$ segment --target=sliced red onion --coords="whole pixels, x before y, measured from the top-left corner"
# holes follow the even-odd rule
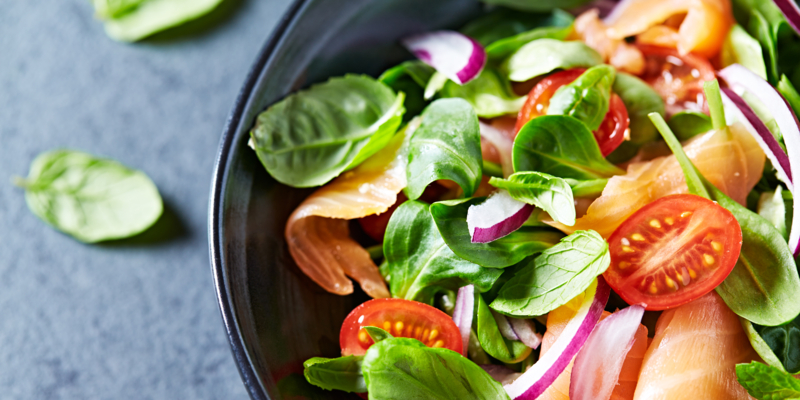
[[[800,34],[800,9],[794,0],[773,0],[775,4],[780,10],[786,18],[788,22],[797,33]]]
[[[521,319],[509,317],[506,317],[510,323],[511,327],[514,331],[521,342],[532,349],[537,349],[542,342],[542,338],[541,334],[537,333],[533,321],[526,319]]]
[[[497,129],[492,126],[482,122],[479,122],[481,137],[490,143],[498,152],[504,176],[507,177],[514,173],[513,168],[512,156],[513,140],[509,138]]]
[[[718,72],[718,75],[724,79],[732,89],[741,89],[758,98],[770,111],[782,134],[790,163],[790,173],[786,171],[789,177],[800,176],[800,130],[797,119],[790,106],[777,90],[772,87],[769,83],[750,70],[738,64],[733,64]],[[794,211],[788,245],[796,257],[800,251],[800,202],[794,201],[793,207]],[[793,190],[793,195],[797,196]]]
[[[557,378],[566,368],[587,340],[598,321],[608,300],[610,288],[600,275],[595,282],[584,292],[584,299],[575,316],[570,320],[565,328],[548,352],[516,380],[512,383],[504,386],[511,399],[533,400],[540,396]]]
[[[457,32],[444,30],[420,34],[406,38],[401,43],[418,58],[455,82],[462,85],[477,77],[484,68],[487,58],[484,48],[476,41],[469,37]]]
[[[609,399],[618,381],[621,370],[627,354],[631,349],[634,337],[640,325],[645,309],[639,305],[633,305],[609,316],[597,325],[576,357],[571,374],[569,396],[570,400],[584,400]]]
[[[483,203],[469,207],[466,219],[472,243],[488,243],[503,237],[517,230],[528,220],[534,209],[532,205],[513,199],[506,190],[498,190],[487,198]]]
[[[519,337],[512,327],[507,317],[499,313],[492,309],[489,309],[494,317],[500,332],[505,338],[509,340],[520,341]]]
[[[516,379],[523,374],[515,372],[509,368],[505,366],[496,365],[492,364],[485,364],[479,366],[483,369],[495,380],[500,383],[505,385],[512,382]]]
[[[467,356],[470,333],[474,311],[475,300],[474,295],[474,285],[468,285],[460,288],[457,295],[455,308],[453,314],[453,321],[459,329],[462,340],[462,355]]]
[[[791,192],[793,192],[793,181],[788,157],[768,128],[741,96],[735,93],[731,88],[721,88],[723,103],[725,107],[726,116],[733,117],[744,125],[761,147],[777,171],[778,178],[785,183]]]

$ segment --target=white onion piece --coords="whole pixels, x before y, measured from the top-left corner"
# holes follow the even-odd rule
[[[633,305],[609,316],[598,324],[576,357],[571,374],[569,396],[570,400],[584,400],[609,399],[617,383],[626,357],[632,346],[635,334],[638,329],[645,310],[641,305]]]
[[[453,314],[453,321],[459,329],[462,341],[462,355],[467,356],[470,334],[474,312],[474,306],[475,302],[474,293],[474,285],[467,285],[460,288],[457,295],[455,308]]]
[[[466,219],[472,243],[488,243],[503,237],[517,230],[528,220],[534,209],[532,205],[513,199],[506,190],[498,190],[488,197],[483,203],[469,207]]]
[[[511,399],[533,400],[540,396],[553,383],[569,364],[587,340],[598,321],[607,302],[611,290],[603,278],[599,276],[584,293],[584,299],[576,314],[569,322],[548,352],[516,380],[512,383],[504,386]]]
[[[499,382],[504,385],[512,382],[519,377],[523,373],[518,373],[505,366],[491,364],[478,365],[483,369],[495,380]]]
[[[536,332],[535,326],[531,320],[527,319],[521,319],[509,317],[506,317],[510,323],[511,327],[521,342],[532,349],[537,349],[542,341],[542,336]]]
[[[512,156],[513,140],[508,137],[492,126],[479,121],[480,131],[481,137],[490,143],[497,151],[500,157],[501,165],[503,173],[506,178],[514,173],[513,168]]]
[[[763,79],[748,69],[738,64],[733,64],[718,72],[718,75],[724,79],[730,87],[734,89],[741,88],[757,98],[769,109],[782,134],[790,162],[791,177],[800,176],[800,130],[797,119],[787,102],[776,89]],[[800,207],[796,199],[793,204],[794,211],[788,244],[793,254],[797,256],[800,249]]]
[[[734,117],[736,121],[742,123],[758,143],[777,171],[778,178],[785,183],[790,191],[794,192],[789,159],[778,142],[761,119],[756,114],[748,104],[737,94],[732,90],[728,88],[721,88],[721,93],[723,102],[725,109],[726,117]]]
[[[797,33],[800,34],[800,9],[794,0],[773,0],[775,4],[780,10],[786,18],[788,22]]]
[[[510,322],[507,317],[499,313],[492,309],[490,310],[497,324],[499,330],[503,337],[509,340],[520,341],[519,337],[512,327]]]
[[[477,77],[485,66],[487,58],[484,48],[475,40],[458,32],[443,30],[416,35],[402,40],[402,44],[418,58],[455,82],[462,85]]]

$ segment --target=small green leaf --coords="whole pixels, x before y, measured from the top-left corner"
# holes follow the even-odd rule
[[[597,197],[602,193],[608,183],[608,179],[578,180],[568,178],[564,178],[571,188],[573,196],[578,198],[583,197]]]
[[[758,214],[771,223],[785,239],[788,239],[788,231],[786,223],[786,209],[782,194],[782,190],[781,186],[778,186],[774,193],[762,193],[759,200],[758,207]]]
[[[304,376],[309,383],[327,390],[342,390],[348,392],[362,393],[367,392],[367,386],[362,371],[363,356],[356,356],[352,355],[333,359],[318,357],[311,358],[303,363],[304,369]]]
[[[767,80],[767,71],[766,64],[764,59],[761,45],[756,39],[749,35],[745,29],[736,23],[729,32],[724,43],[720,54],[721,66],[726,67],[732,64],[741,64],[764,79]]]
[[[773,367],[755,361],[748,364],[740,364],[736,365],[736,373],[738,381],[748,392],[752,396],[759,400],[791,400],[800,398],[800,381],[792,376]]]
[[[420,114],[428,104],[424,97],[424,90],[427,84],[435,72],[433,68],[422,62],[417,60],[402,63],[384,72],[377,80],[387,85],[397,93],[401,92],[405,94],[404,105],[406,111],[404,115],[404,123]]]
[[[757,331],[759,336],[770,351],[766,357],[762,355],[762,358],[770,364],[788,372],[792,374],[796,374],[800,373],[800,319],[797,318],[792,321],[778,326],[769,327],[757,325],[753,325],[753,330]],[[760,356],[762,352],[757,350]],[[773,362],[777,359],[777,363]]]
[[[710,113],[712,124],[715,130],[722,130],[727,129],[727,123],[725,118],[724,107],[722,102],[720,89],[718,80],[704,82],[704,89]]]
[[[652,111],[665,116],[665,107],[664,102],[660,96],[652,87],[642,80],[632,75],[621,72],[617,72],[612,91],[621,98],[627,110],[630,121],[629,127],[630,131],[630,140],[623,143],[629,143],[638,146],[652,141],[658,137],[657,130],[650,120],[648,116]]]
[[[520,97],[513,93],[510,83],[496,71],[490,68],[485,68],[479,76],[466,84],[460,85],[449,79],[439,93],[440,98],[461,98],[468,101],[473,107],[478,116],[484,118],[491,118],[509,114],[517,114],[526,100],[525,96]]]
[[[511,55],[525,45],[535,40],[546,38],[558,40],[565,40],[573,30],[572,25],[564,27],[560,27],[550,26],[537,28],[526,32],[520,33],[514,36],[498,40],[492,43],[486,47],[486,51],[487,55],[490,60],[501,60]]]
[[[489,184],[495,187],[507,190],[512,198],[538,207],[547,212],[555,221],[571,226],[575,224],[576,213],[572,189],[566,180],[545,173],[528,171],[513,174],[506,179],[490,178]]]
[[[484,300],[481,295],[476,293],[475,295],[476,313],[474,321],[479,342],[482,348],[491,356],[504,363],[515,363],[521,361],[531,353],[531,349],[519,341],[509,340],[502,335],[499,329],[497,319],[506,317],[499,314],[493,313]]]
[[[762,359],[766,363],[779,369],[784,372],[786,372],[780,359],[776,355],[771,347],[764,340],[751,322],[743,318],[740,318],[741,324],[753,348]]]
[[[492,10],[472,20],[463,27],[460,32],[479,42],[483,46],[488,48],[496,42],[519,35],[544,27],[568,27],[573,23],[574,17],[566,11],[557,9],[549,13],[528,13],[501,7],[497,7]]]
[[[18,179],[16,183],[26,190],[26,199],[29,209],[42,220],[59,230],[87,243],[131,237],[146,230],[158,220],[163,211],[163,203],[156,186],[144,173],[129,168],[113,160],[98,158],[86,153],[70,150],[56,150],[40,154],[31,164],[29,175],[26,179]]]
[[[372,340],[376,343],[389,338],[394,338],[391,334],[384,330],[378,327],[372,326],[363,326],[363,330],[364,328]]]
[[[612,86],[616,76],[616,70],[608,65],[602,64],[591,68],[582,74],[574,81],[559,88],[552,97],[547,111],[547,115],[566,115],[571,116],[586,124],[590,131],[597,131],[608,112]]]
[[[674,133],[677,138],[682,141],[686,141],[699,134],[705,133],[713,129],[713,125],[710,117],[701,112],[686,110],[674,114],[669,120],[668,125]]]
[[[510,80],[516,82],[523,82],[551,72],[557,69],[567,69],[579,67],[590,67],[604,63],[603,59],[597,52],[580,41],[563,41],[545,38],[532,41],[523,46],[506,59],[501,68],[507,75]]]
[[[221,4],[223,0],[93,0],[98,17],[104,21],[106,32],[112,38],[119,41],[130,42],[137,41],[153,34],[179,25],[207,14]]]
[[[689,193],[701,196],[710,200],[710,195],[704,184],[702,177],[683,150],[682,146],[670,129],[662,116],[656,113],[651,113],[650,117],[654,124],[661,133],[665,141],[675,156],[684,173]]]

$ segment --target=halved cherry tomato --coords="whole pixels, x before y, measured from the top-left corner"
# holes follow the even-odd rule
[[[340,343],[343,356],[352,355],[363,355],[374,342],[363,327],[368,326],[375,326],[385,330],[396,337],[416,338],[429,347],[445,348],[462,353],[462,339],[458,328],[450,317],[442,311],[423,303],[401,299],[373,299],[358,306],[348,315],[343,323],[340,333]]]
[[[707,59],[692,54],[682,55],[675,49],[657,46],[639,44],[637,46],[645,57],[645,71],[641,78],[653,87],[665,101],[668,114],[673,114],[686,109],[697,111],[703,111],[707,107],[703,90],[703,82],[715,79],[714,69]]]
[[[697,195],[682,194],[663,197],[643,207],[626,220],[608,239],[611,263],[604,276],[613,289],[629,304],[645,304],[648,310],[663,310],[679,306],[698,298],[712,290],[728,276],[736,263],[742,246],[742,232],[737,220],[730,212],[716,203]]]
[[[526,102],[520,110],[514,131],[518,132],[527,122],[536,117],[546,115],[552,97],[559,88],[574,81],[587,70],[576,68],[555,73],[541,80],[531,91]],[[603,155],[607,156],[612,152],[624,141],[625,133],[629,126],[629,119],[626,107],[619,96],[612,94],[609,109],[599,129],[594,134]]]

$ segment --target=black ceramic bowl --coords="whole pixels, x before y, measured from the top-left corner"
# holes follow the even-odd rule
[[[443,28],[456,28],[481,11],[477,0],[298,0],[293,4],[259,54],[229,117],[222,138],[213,179],[210,203],[209,234],[211,261],[219,304],[234,356],[245,385],[253,399],[358,398],[350,394],[321,391],[307,384],[302,376],[302,361],[314,356],[339,356],[338,331],[346,314],[367,298],[361,291],[345,297],[327,293],[306,277],[294,264],[284,240],[283,229],[289,214],[311,191],[293,189],[278,183],[268,175],[247,143],[249,132],[258,113],[290,92],[344,73],[365,73],[373,76],[411,56],[397,44],[399,38],[414,33]]]

